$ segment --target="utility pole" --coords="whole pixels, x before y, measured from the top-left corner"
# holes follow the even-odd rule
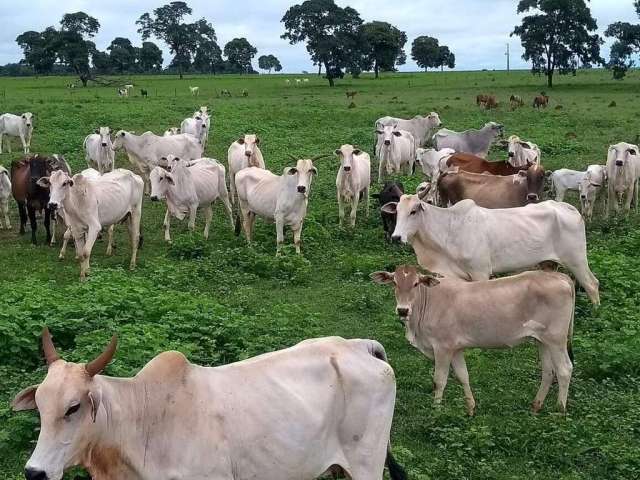
[[[506,45],[506,51],[505,55],[506,57],[506,61],[507,73],[509,73],[510,69],[510,51],[509,49],[510,47],[508,42]]]

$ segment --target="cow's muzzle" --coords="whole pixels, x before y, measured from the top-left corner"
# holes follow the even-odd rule
[[[26,468],[25,471],[25,476],[26,480],[48,480],[48,477],[45,471],[29,468]]]
[[[302,194],[306,193],[306,186],[302,185],[298,185],[300,186],[297,186],[297,192]]]
[[[527,200],[531,202],[536,202],[539,200],[539,196],[538,195],[533,193],[534,194],[528,194],[527,196]]]
[[[515,153],[513,152],[508,152],[508,156],[509,158],[513,158],[515,155]]]
[[[624,165],[624,162],[620,160],[618,160],[615,162],[616,166],[620,167]]]
[[[579,197],[583,200],[586,200],[587,196],[586,198],[586,195],[582,195]]]
[[[245,151],[245,156],[247,157],[251,157],[252,153],[251,151]]]
[[[345,172],[349,172],[351,171],[351,167],[349,166],[344,166],[343,168]]]
[[[408,317],[409,313],[409,308],[405,307],[397,307],[397,313],[400,318],[404,319]]]
[[[102,147],[107,147],[107,143],[105,142],[103,142],[101,143]]]
[[[58,208],[58,204],[54,202],[49,202],[48,204],[48,208],[54,210],[56,210]]]
[[[384,145],[389,146],[391,144],[390,140],[384,140]]]
[[[391,241],[394,243],[400,243],[401,240],[401,236],[399,235],[392,235],[391,237]]]

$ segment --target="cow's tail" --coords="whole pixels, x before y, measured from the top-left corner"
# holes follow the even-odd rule
[[[572,340],[574,327],[575,307],[575,287],[572,281],[572,308],[571,319],[569,327],[567,342],[567,347],[568,355],[572,364],[574,363],[574,356],[572,346]]]
[[[239,236],[241,231],[241,220],[239,211],[236,210],[235,217],[235,226],[234,230],[235,236]]]
[[[391,449],[391,445],[388,443],[386,459],[385,463],[389,471],[389,475],[391,480],[407,480],[407,476],[406,472],[403,467],[399,464],[393,456]]]

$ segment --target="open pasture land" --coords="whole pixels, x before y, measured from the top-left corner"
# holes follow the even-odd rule
[[[257,220],[254,248],[235,237],[220,205],[216,205],[210,239],[202,240],[203,217],[199,216],[196,234],[189,234],[185,222],[173,221],[173,245],[164,243],[162,227],[163,205],[145,200],[143,211],[144,243],[135,272],[127,271],[130,252],[124,226],[116,228],[117,248],[114,257],[105,257],[105,240],[97,241],[92,257],[92,275],[87,283],[78,282],[79,267],[71,254],[59,262],[56,249],[44,245],[44,231],[39,224],[39,247],[31,247],[28,234],[20,238],[15,203],[11,203],[12,230],[0,232],[0,479],[18,479],[37,437],[38,413],[13,414],[8,406],[15,392],[44,378],[45,370],[38,348],[42,325],[48,324],[64,357],[74,361],[87,361],[101,351],[114,331],[119,334],[119,349],[106,374],[121,376],[135,374],[154,354],[171,349],[182,350],[194,364],[218,365],[293,344],[305,338],[330,335],[374,338],[383,343],[396,373],[398,392],[392,439],[395,454],[413,479],[640,479],[640,229],[637,215],[604,222],[599,215],[588,228],[589,262],[601,285],[602,306],[595,311],[582,291],[578,291],[574,336],[575,370],[569,393],[568,416],[555,413],[555,388],[541,413],[534,417],[528,408],[539,384],[537,349],[530,345],[506,351],[469,351],[466,358],[478,406],[475,418],[465,417],[462,389],[452,377],[441,410],[432,407],[432,362],[408,344],[396,315],[392,290],[373,285],[368,273],[415,261],[411,248],[385,244],[375,199],[369,219],[360,211],[356,230],[338,227],[335,179],[338,163],[335,157],[318,161],[303,233],[303,257],[296,256],[291,245],[276,259],[274,225]],[[623,82],[611,81],[609,72],[582,71],[575,77],[559,78],[546,110],[536,111],[530,106],[534,95],[544,89],[544,79],[524,72],[501,72],[402,74],[340,81],[333,90],[314,74],[299,87],[284,82],[293,76],[188,77],[181,81],[169,76],[126,78],[136,85],[132,97],[118,98],[115,87],[65,88],[70,78],[0,79],[0,111],[35,113],[32,152],[64,154],[75,172],[85,167],[82,142],[97,126],[161,133],[206,104],[214,111],[208,155],[226,163],[227,147],[243,133],[258,133],[268,169],[278,173],[291,162],[286,155],[307,156],[330,152],[347,142],[372,152],[374,119],[387,114],[408,117],[437,110],[445,126],[457,130],[479,127],[490,119],[504,124],[507,132],[539,144],[545,168],[580,168],[605,161],[608,145],[622,141],[638,143],[640,85],[635,71]],[[477,93],[497,94],[501,106],[485,112],[474,105]],[[511,93],[526,98],[526,106],[512,112],[507,106]],[[402,178],[407,190],[414,190],[420,176]],[[7,167],[19,154],[2,154],[0,163]],[[348,108],[347,90],[356,90],[355,108]],[[131,168],[123,153],[117,154],[117,166]],[[217,98],[215,92],[229,88],[232,98]],[[200,87],[200,97],[190,96],[189,85]],[[507,152],[493,150],[491,158],[505,158]],[[140,97],[140,87],[149,90],[148,98]]]

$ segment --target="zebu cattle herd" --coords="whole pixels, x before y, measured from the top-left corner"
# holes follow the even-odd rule
[[[640,165],[637,146],[622,142],[609,147],[606,165],[592,165],[584,172],[569,170],[545,171],[539,146],[513,135],[507,140],[508,161],[486,161],[490,148],[503,134],[504,126],[491,121],[478,130],[458,132],[442,128],[438,113],[407,119],[384,116],[374,123],[375,144],[380,192],[371,194],[371,155],[358,146],[345,143],[333,152],[339,161],[336,183],[339,223],[344,221],[349,208],[349,225],[354,229],[361,200],[368,216],[370,195],[378,199],[386,239],[412,245],[419,267],[408,265],[370,274],[373,282],[394,286],[397,315],[405,325],[407,341],[434,361],[434,401],[441,403],[451,366],[462,386],[469,416],[477,409],[464,357],[466,348],[508,348],[533,339],[540,350],[542,379],[531,410],[539,412],[555,378],[558,383],[558,408],[566,412],[572,365],[571,341],[574,325],[575,287],[571,277],[553,270],[560,264],[570,272],[595,306],[600,305],[599,283],[588,264],[584,217],[589,221],[599,197],[605,215],[636,202]],[[116,353],[116,337],[99,357],[84,365],[61,360],[46,326],[42,334],[42,347],[49,371],[43,382],[15,395],[13,410],[40,410],[41,428],[37,445],[24,470],[27,480],[59,480],[67,468],[82,464],[95,479],[193,479],[219,478],[310,479],[329,473],[357,480],[382,479],[385,464],[393,480],[407,478],[393,457],[389,442],[395,399],[395,379],[383,347],[374,340],[346,340],[335,337],[307,340],[291,348],[222,367],[206,368],[190,364],[179,352],[162,352],[131,379],[116,379],[100,374]],[[126,220],[131,242],[131,269],[136,266],[144,194],[166,203],[165,240],[171,241],[170,219],[189,217],[189,228],[194,230],[197,209],[205,209],[204,238],[208,238],[214,201],[221,201],[232,227],[250,243],[256,216],[275,222],[277,251],[280,255],[286,225],[292,228],[296,252],[301,253],[302,230],[318,158],[296,158],[278,175],[268,170],[256,134],[243,134],[229,146],[227,167],[203,154],[212,126],[209,109],[202,107],[177,127],[168,128],[162,136],[120,130],[112,137],[109,127],[100,127],[83,141],[88,168],[74,175],[63,157],[30,155],[12,164],[10,173],[0,166],[0,204],[6,227],[10,228],[7,210],[10,190],[18,204],[22,234],[29,216],[35,245],[36,211],[43,211],[48,242],[56,241],[49,220],[65,223],[62,259],[67,240],[73,238],[82,280],[88,276],[91,251],[100,231],[108,231],[107,254],[112,250],[113,226]],[[33,116],[0,115],[0,135],[19,137],[28,154]],[[405,194],[403,184],[387,179],[394,173],[412,174],[419,168],[426,178],[415,194]],[[122,150],[141,175],[115,166],[115,151]],[[579,191],[582,212],[562,201],[567,190]],[[556,200],[543,200],[548,182]]]

